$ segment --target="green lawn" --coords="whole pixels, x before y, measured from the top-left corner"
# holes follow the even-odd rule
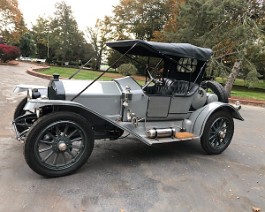
[[[50,69],[47,69],[40,72],[48,75],[52,75],[55,73],[61,74],[60,75],[60,77],[67,78],[68,78],[79,69],[71,68],[56,67],[52,66],[54,67],[50,67]],[[73,78],[77,79],[81,79],[86,80],[94,79],[99,76],[102,72],[93,71],[89,70],[82,70]],[[110,80],[113,78],[103,76],[101,79],[102,80]]]
[[[265,100],[265,92],[253,90],[254,89],[248,89],[247,87],[243,87],[237,88],[239,87],[234,87],[231,93],[232,98],[233,97],[250,98],[258,100]],[[46,74],[51,75],[54,73],[58,73],[61,77],[65,78],[69,78],[77,69],[72,68],[54,67],[50,67],[50,69],[42,71],[42,73]],[[99,76],[102,72],[100,72],[89,70],[82,70],[73,78],[78,79],[92,80]],[[120,77],[121,75],[113,73],[111,73],[111,77],[105,76],[102,77],[101,80],[110,80],[117,77]],[[261,81],[260,82],[255,84],[254,87],[257,88],[261,88],[265,89],[265,82]],[[245,82],[241,79],[237,79],[235,83],[235,85],[245,86]],[[144,80],[137,80],[139,84],[144,84]],[[215,79],[221,83],[224,81],[220,78]],[[107,76],[110,73],[106,73]]]
[[[245,81],[242,79],[236,79],[234,85],[240,86],[242,87],[233,87],[231,94],[232,97],[251,98],[251,99],[260,100],[265,100],[265,82],[262,80],[261,80],[257,83],[253,84],[252,88],[248,88],[246,85]],[[219,77],[217,77],[216,80],[217,81],[220,83],[225,83],[225,80]],[[263,91],[260,89],[264,89],[264,91]],[[257,88],[257,90],[254,89]]]
[[[254,88],[258,88],[265,89],[265,82],[263,80],[259,80],[259,82],[254,84],[252,87]],[[236,82],[235,80],[234,85],[243,86],[247,86],[245,81],[242,79],[236,79]],[[222,77],[217,77],[215,80],[221,83],[225,83],[225,79],[220,78]]]
[[[50,67],[50,69],[47,69],[40,72],[48,75],[52,75],[55,73],[61,74],[60,75],[60,77],[67,78],[68,78],[79,69],[70,68],[56,67]],[[98,77],[103,72],[100,72],[92,70],[81,70],[78,74],[74,76],[74,79],[88,80],[92,80]],[[99,79],[101,80],[111,80],[115,78],[121,77],[121,75],[117,73],[109,72],[108,72]],[[142,85],[144,84],[144,80],[137,80],[138,83]],[[107,75],[112,75],[110,76],[105,76]]]
[[[247,88],[243,89],[239,88],[233,88],[231,94],[232,97],[236,97],[247,98],[258,100],[265,100],[265,91],[263,92],[259,91],[251,90]]]

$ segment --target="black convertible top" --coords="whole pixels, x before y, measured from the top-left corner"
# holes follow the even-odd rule
[[[187,43],[171,43],[155,42],[139,40],[120,40],[122,41],[108,42],[106,45],[111,48],[114,49],[123,54],[127,52],[127,54],[144,56],[159,57],[163,57],[167,56],[172,57],[178,57],[191,58],[203,61],[208,61],[210,58],[212,54],[212,50],[208,48],[203,48]],[[128,52],[126,51],[131,50]]]

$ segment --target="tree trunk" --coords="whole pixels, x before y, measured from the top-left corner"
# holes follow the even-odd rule
[[[96,70],[99,71],[100,71],[101,59],[101,57],[98,57],[96,63]]]
[[[233,66],[232,70],[229,76],[228,77],[227,81],[225,85],[225,87],[224,87],[227,92],[229,97],[231,96],[231,92],[233,85],[234,82],[239,73],[240,69],[241,69],[242,61],[236,61]]]

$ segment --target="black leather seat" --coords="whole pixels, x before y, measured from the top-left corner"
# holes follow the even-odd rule
[[[198,84],[194,84],[194,83],[182,80],[180,80],[165,78],[163,84],[160,85],[158,84],[155,85],[146,89],[147,93],[150,94],[154,94],[166,96],[190,96],[192,95],[198,90],[199,86]]]

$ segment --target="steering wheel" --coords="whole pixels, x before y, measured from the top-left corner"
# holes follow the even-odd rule
[[[162,84],[163,82],[153,77],[149,70],[147,70],[148,77],[150,78],[149,81],[145,82],[147,83],[142,87],[142,89],[146,88],[149,84],[153,82],[155,84]]]

